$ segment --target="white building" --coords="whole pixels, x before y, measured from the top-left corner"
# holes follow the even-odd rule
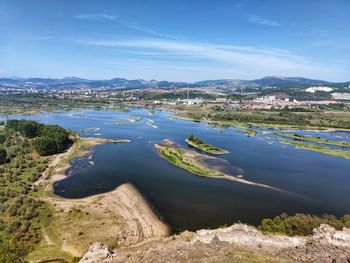
[[[194,99],[185,99],[181,100],[183,104],[190,105],[199,105],[203,103],[205,101],[202,99],[196,98]]]

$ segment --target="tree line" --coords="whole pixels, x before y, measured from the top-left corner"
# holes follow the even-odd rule
[[[6,129],[14,130],[18,132],[23,136],[27,138],[33,139],[33,146],[36,151],[42,156],[46,156],[54,154],[63,152],[68,146],[71,142],[68,131],[61,127],[57,125],[46,125],[39,123],[35,121],[25,120],[8,120],[6,124]]]

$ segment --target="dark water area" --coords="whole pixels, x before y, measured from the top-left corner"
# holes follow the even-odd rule
[[[242,133],[236,132],[236,128],[214,128],[206,124],[168,118],[169,112],[159,111],[150,116],[146,109],[134,109],[128,113],[89,110],[52,113],[44,113],[24,118],[39,120],[44,123],[57,124],[78,132],[85,129],[80,136],[120,139],[131,139],[130,143],[97,145],[90,156],[76,159],[71,169],[67,171],[67,178],[56,183],[54,187],[55,193],[66,198],[79,198],[109,191],[124,183],[133,183],[164,219],[177,231],[186,229],[193,230],[229,224],[239,221],[256,225],[264,218],[273,217],[284,212],[289,214],[302,213],[319,214],[327,213],[339,216],[350,212],[350,161],[342,158],[330,156],[285,145],[266,134],[259,134],[255,137],[248,137]],[[185,140],[192,133],[209,143],[229,151],[231,153],[218,156],[225,161],[206,161],[232,175],[242,175],[245,179],[283,189],[294,194],[285,193],[221,179],[199,177],[173,165],[159,157],[153,145],[169,138],[184,147],[188,147]],[[310,132],[298,131],[298,133],[330,139],[349,140],[349,132]],[[130,123],[127,119],[136,116],[143,117],[142,121]],[[116,122],[125,122],[125,125],[117,125]]]

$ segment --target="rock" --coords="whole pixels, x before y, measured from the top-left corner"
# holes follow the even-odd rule
[[[109,251],[108,246],[100,243],[94,243],[84,255],[80,261],[78,262],[81,263],[98,263],[102,262],[107,263],[112,263],[115,256],[114,253]]]
[[[304,237],[297,236],[293,237],[275,234],[264,234],[253,227],[243,224],[235,224],[229,227],[210,230],[199,230],[195,233],[189,232],[184,232],[180,235],[141,243],[138,245],[116,249],[114,254],[109,251],[107,246],[97,243],[92,245],[89,250],[79,262],[84,263],[139,262],[232,262],[227,256],[233,256],[238,255],[237,258],[242,257],[239,253],[240,249],[247,251],[252,254],[257,253],[264,258],[271,257],[275,260],[285,261],[294,260],[301,262],[350,263],[350,229],[344,228],[341,232],[328,225],[322,225],[314,230],[312,236]]]

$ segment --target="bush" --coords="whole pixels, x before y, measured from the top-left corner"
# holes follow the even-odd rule
[[[6,128],[16,130],[18,129],[18,126],[19,120],[7,120],[6,124]]]
[[[273,219],[263,219],[258,229],[264,232],[277,233],[281,233],[289,235],[310,235],[313,233],[313,229],[318,227],[322,224],[327,224],[339,230],[345,227],[350,227],[350,215],[346,215],[341,218],[326,214],[322,216],[318,216],[306,214],[296,214],[293,216],[289,216],[284,213],[283,215],[277,216]]]
[[[6,136],[4,134],[0,134],[0,144],[3,144],[6,140]]]
[[[7,152],[4,147],[0,145],[0,164],[4,164],[6,162],[7,158]]]

